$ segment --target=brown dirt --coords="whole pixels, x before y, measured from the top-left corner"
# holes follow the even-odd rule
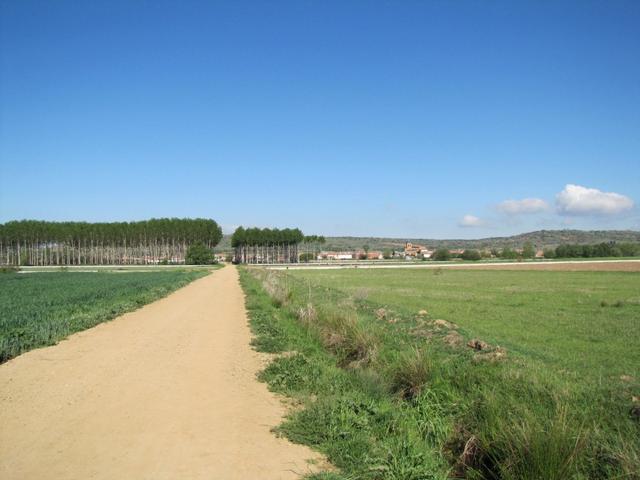
[[[226,267],[181,289],[167,297],[139,310],[75,335],[55,346],[31,351],[0,366],[0,478],[5,479],[209,479],[293,479],[318,468],[306,460],[322,461],[319,455],[306,448],[277,437],[269,430],[281,421],[286,407],[254,377],[266,359],[251,349],[243,295],[235,267]]]
[[[463,344],[464,342],[464,338],[457,331],[453,330],[448,333],[444,338],[443,336],[443,341],[448,345],[452,347],[457,347]]]

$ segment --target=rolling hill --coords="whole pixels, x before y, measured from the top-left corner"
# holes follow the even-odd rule
[[[440,239],[406,238],[358,237],[353,236],[327,237],[323,250],[347,250],[362,249],[364,245],[368,245],[371,250],[398,249],[403,248],[406,241],[430,247],[467,248],[502,248],[506,246],[513,248],[520,248],[527,242],[531,242],[536,248],[554,247],[560,244],[592,244],[604,242],[640,242],[640,231],[624,230],[594,230],[590,231],[576,230],[541,230],[505,237],[493,237],[477,239]],[[230,235],[225,235],[216,250],[225,251],[231,250]]]

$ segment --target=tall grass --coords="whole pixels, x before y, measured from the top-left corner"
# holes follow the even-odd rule
[[[412,348],[407,351],[400,354],[397,362],[391,372],[391,391],[398,393],[405,399],[413,399],[419,395],[423,390],[428,387],[428,382],[432,373],[431,359],[425,350],[420,350]]]

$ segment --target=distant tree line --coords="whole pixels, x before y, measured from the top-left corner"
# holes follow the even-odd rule
[[[0,263],[11,265],[32,265],[36,266],[95,265],[99,264],[114,265],[171,263],[184,263],[187,250],[190,244],[200,243],[210,250],[222,239],[221,227],[212,219],[192,219],[162,218],[142,221],[128,222],[91,223],[87,222],[56,222],[29,220],[11,221],[0,225]]]
[[[306,263],[316,259],[320,250],[320,246],[325,244],[326,240],[324,236],[314,235],[310,235],[308,236],[304,236],[302,243],[302,247],[305,251],[299,255],[299,260]]]
[[[304,244],[307,249],[304,259],[309,260],[310,248],[316,249],[318,245],[324,243],[324,237],[318,236],[305,236],[299,228],[274,229],[264,228],[245,228],[241,226],[237,228],[232,236],[231,243],[234,250],[234,260],[239,263],[249,263],[253,264],[262,263],[297,263],[299,259],[300,244]]]
[[[545,258],[584,258],[607,257],[629,257],[640,256],[640,244],[636,243],[623,243],[603,242],[598,244],[584,245],[573,244],[559,245],[555,249],[549,248],[544,250],[544,254]]]
[[[560,245],[554,248],[545,248],[543,252],[545,258],[585,258],[608,257],[629,257],[640,256],[640,244],[628,242],[624,243],[608,242],[603,242],[589,245],[573,244]],[[494,248],[487,250],[466,249],[460,254],[453,254],[446,248],[439,248],[434,252],[432,259],[438,261],[445,261],[454,258],[460,258],[464,260],[478,260],[482,258],[523,259],[535,258],[536,250],[531,242],[526,242],[521,250],[516,250],[506,246],[501,250]]]
[[[530,258],[534,258],[536,253],[535,249],[531,243],[526,243],[521,251],[512,250],[510,247],[506,247],[501,250],[494,248],[490,250],[485,249],[481,250],[473,249],[465,249],[461,254],[452,254],[448,248],[439,248],[436,250],[431,258],[436,261],[444,261],[456,258],[460,258],[464,260],[477,261],[486,258],[493,258],[491,257],[507,259]]]

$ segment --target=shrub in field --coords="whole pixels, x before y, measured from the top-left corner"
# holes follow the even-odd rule
[[[448,249],[443,248],[439,248],[434,252],[433,256],[433,260],[438,261],[444,261],[449,260],[451,259],[451,255]]]
[[[505,247],[500,254],[500,257],[504,259],[514,259],[518,257],[517,252],[508,247]]]
[[[524,258],[528,258],[530,259],[535,257],[535,255],[536,251],[531,242],[526,242],[523,247],[522,252],[522,257]]]
[[[551,259],[556,258],[556,254],[555,249],[549,248],[545,248],[543,252],[544,256],[544,258]]]
[[[185,263],[191,265],[208,265],[215,264],[216,262],[213,252],[210,248],[208,248],[202,243],[194,243],[188,247],[187,252],[185,258]]]
[[[28,251],[24,250],[20,253],[19,258],[19,265],[24,266],[30,266],[31,264]]]
[[[312,253],[303,253],[299,255],[299,261],[302,263],[308,263],[313,260],[315,259],[315,255]]]
[[[478,250],[471,249],[467,249],[462,253],[461,258],[465,260],[469,260],[476,261],[481,259],[481,255],[478,251]]]

